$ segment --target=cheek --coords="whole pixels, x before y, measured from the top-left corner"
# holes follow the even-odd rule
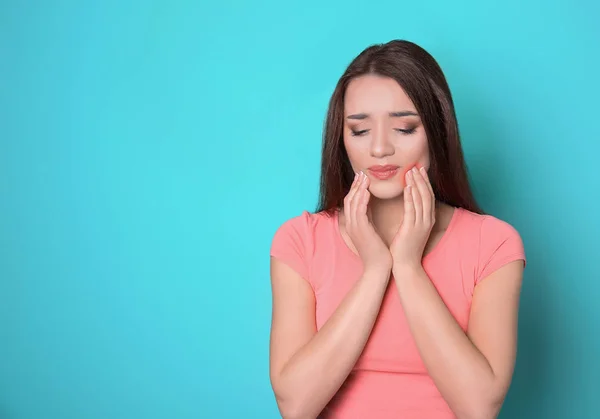
[[[417,167],[417,169],[420,169],[424,165],[419,162],[414,162],[412,163],[407,165],[402,169],[401,173],[400,180],[404,188],[406,185],[406,175],[410,169],[411,170],[413,167]]]
[[[362,167],[365,159],[369,159],[369,151],[367,147],[366,150],[363,144],[362,148],[359,143],[350,141],[345,141],[344,144],[346,152],[351,163],[353,167]]]
[[[399,136],[394,139],[394,144],[398,152],[410,155],[420,155],[427,151],[428,147],[427,138],[422,129],[423,128],[418,128],[418,131],[414,134],[407,136]]]
[[[404,188],[406,185],[406,173],[414,167],[418,169],[429,166],[429,157],[427,141],[425,137],[417,137],[414,142],[405,145],[405,147],[397,150],[403,154],[405,163],[400,173],[400,182]]]

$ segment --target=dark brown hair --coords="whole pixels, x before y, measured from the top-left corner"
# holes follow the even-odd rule
[[[429,176],[437,199],[447,204],[482,214],[483,212],[476,202],[469,183],[452,96],[443,72],[437,62],[426,50],[412,42],[401,40],[394,40],[387,43],[370,46],[363,51],[351,62],[338,82],[330,100],[323,135],[320,189],[317,212],[325,211],[330,214],[342,207],[344,198],[350,188],[354,175],[343,141],[344,111],[344,96],[350,81],[356,77],[373,74],[395,79],[403,89],[414,104],[423,124],[427,136],[430,158]]]

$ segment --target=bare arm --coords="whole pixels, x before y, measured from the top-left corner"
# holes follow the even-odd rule
[[[466,335],[449,311],[424,271],[399,271],[394,273],[402,304],[413,336],[428,371],[442,395],[458,417],[480,419],[495,418],[498,414],[511,382],[516,354],[516,341],[519,294],[522,280],[523,265],[522,261],[514,261],[497,270],[477,286],[473,299],[468,331]]]
[[[339,389],[351,371],[362,351],[370,334],[379,310],[388,281],[388,272],[366,271],[346,296],[333,314],[317,333],[315,325],[315,305],[313,291],[306,281],[286,265],[272,258],[271,267],[273,295],[273,310],[270,349],[271,353],[271,381],[281,413],[284,418],[315,418],[322,410]]]
[[[423,248],[435,220],[434,194],[425,169],[407,174],[408,191],[405,195],[405,211],[403,223],[392,245],[394,264],[393,272],[402,305],[412,334],[424,364],[440,392],[455,414],[461,419],[481,419],[496,418],[511,381],[516,354],[518,305],[524,266],[523,261],[516,260],[506,264],[480,281],[474,290],[468,329],[465,333],[450,312],[425,271],[421,263]]]
[[[271,276],[273,300],[270,351],[270,376],[280,411],[285,418],[316,418],[339,389],[351,371],[364,348],[376,319],[389,281],[392,261],[389,251],[367,218],[367,206],[370,194],[367,189],[369,182],[366,176],[357,174],[344,203],[344,226],[363,262],[363,273],[321,329],[317,333],[315,317],[315,297],[312,289],[305,278],[281,261],[271,257]]]

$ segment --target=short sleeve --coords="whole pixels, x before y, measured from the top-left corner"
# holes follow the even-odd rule
[[[481,226],[477,277],[476,278],[476,284],[507,263],[517,260],[522,260],[526,265],[526,258],[523,241],[519,233],[511,224],[490,215],[486,215],[483,220]]]
[[[288,220],[283,223],[276,231],[272,240],[270,252],[271,256],[280,260],[285,263],[298,273],[304,279],[309,280],[308,275],[308,263],[307,258],[308,254],[307,250],[309,246],[309,233],[308,221],[309,213],[305,210],[302,214]]]

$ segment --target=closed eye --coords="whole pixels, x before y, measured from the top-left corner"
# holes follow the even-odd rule
[[[406,135],[409,135],[414,133],[416,129],[416,127],[412,127],[414,128],[404,129],[395,129],[396,131]]]
[[[414,133],[416,131],[416,127],[411,127],[413,128],[403,129],[398,128],[394,129],[394,130],[401,133],[405,135],[409,135]],[[351,130],[351,135],[354,136],[361,136],[365,134],[370,130],[366,129],[364,130]]]
[[[351,130],[351,135],[354,136],[360,136],[365,134],[369,130],[358,130],[360,131]]]

